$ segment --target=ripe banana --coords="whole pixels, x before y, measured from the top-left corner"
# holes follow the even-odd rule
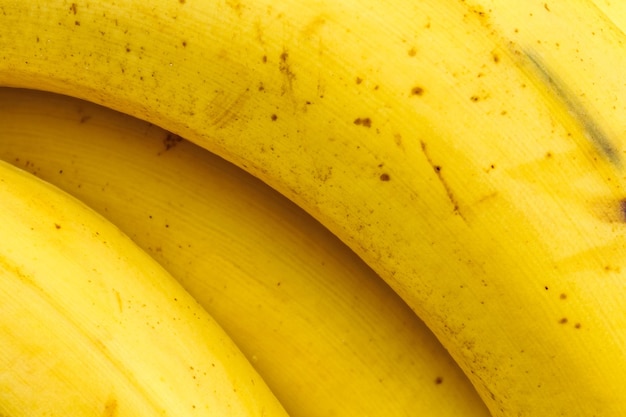
[[[593,2],[598,9],[602,11],[605,16],[607,20],[611,21],[618,28],[616,29],[623,33],[626,29],[626,4],[623,2],[617,2],[610,0],[594,0]]]
[[[209,149],[254,174],[303,207],[349,245],[422,317],[473,381],[494,416],[568,416],[621,415],[626,414],[625,300],[623,160],[626,88],[619,69],[624,68],[626,36],[589,1],[428,1],[364,2],[234,0],[128,2],[117,4],[56,1],[41,4],[10,1],[2,5],[0,84],[45,89],[81,97],[148,120]]]
[[[0,88],[0,158],[17,165],[62,188],[93,207],[117,225],[166,268],[211,313],[244,352],[292,417],[359,416],[489,416],[487,409],[461,370],[421,321],[354,253],[299,208],[253,177],[208,152],[147,123],[111,110],[72,98],[26,90]]]
[[[160,266],[113,225],[74,198],[27,172],[0,161],[0,300],[0,416],[15,416],[288,416],[247,360],[225,333],[183,288]]]

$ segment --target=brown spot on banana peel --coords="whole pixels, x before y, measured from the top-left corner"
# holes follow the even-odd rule
[[[605,199],[596,199],[589,204],[589,209],[594,216],[605,223],[626,223],[626,198],[618,199],[607,198]]]
[[[428,162],[437,176],[443,187],[446,193],[448,198],[452,204],[454,212],[460,216],[465,222],[466,220],[459,208],[458,202],[451,188],[447,182],[444,178],[442,174],[442,166],[434,163],[427,150],[427,146],[424,141],[420,141],[422,151]]]
[[[114,417],[118,415],[118,406],[117,399],[112,396],[105,402],[104,407],[102,415],[104,417]]]
[[[366,118],[359,118],[355,119],[353,123],[356,125],[361,126],[368,128],[372,127],[371,126],[372,121],[371,120],[369,117],[364,117]]]
[[[284,78],[284,83],[282,89],[282,94],[293,94],[293,80],[295,79],[295,75],[292,70],[289,61],[289,55],[286,49],[283,50],[279,58],[279,71],[283,74]]]
[[[175,134],[171,133],[168,132],[163,140],[163,143],[165,147],[165,151],[167,151],[173,148],[174,147],[183,140],[183,138]]]

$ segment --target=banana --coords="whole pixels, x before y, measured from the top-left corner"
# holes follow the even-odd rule
[[[2,161],[0,165],[0,223],[0,331],[0,415],[5,416],[216,416],[287,416],[282,407],[243,355],[220,327],[170,275],[116,227],[74,198],[29,173]]]
[[[434,336],[391,289],[350,250],[312,218],[266,185],[216,156],[150,124],[93,104],[66,97],[26,90],[0,89],[0,157],[68,191],[117,225],[173,275],[224,328],[250,360],[292,417],[336,416],[489,416],[487,409],[468,380]]]
[[[11,1],[2,5],[0,84],[49,90],[87,99],[152,122],[206,148],[252,173],[305,209],[359,254],[421,317],[466,372],[494,416],[567,416],[622,415],[626,413],[625,302],[623,141],[626,88],[619,69],[624,67],[626,36],[590,1],[414,1],[376,2],[198,0],[162,1],[116,4],[50,1],[44,5]]]
[[[598,9],[604,14],[606,18],[610,21],[616,26],[617,30],[623,33],[626,29],[626,5],[622,2],[617,2],[606,0],[594,0],[593,2]]]

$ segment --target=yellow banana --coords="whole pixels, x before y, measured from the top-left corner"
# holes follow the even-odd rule
[[[463,373],[423,323],[363,262],[334,236],[296,206],[253,177],[208,152],[147,123],[77,99],[27,90],[1,89],[0,100],[0,158],[32,172],[81,199],[116,224],[165,267],[213,315],[252,362],[291,416],[470,416],[485,417],[490,414]]]
[[[226,334],[182,287],[160,266],[113,225],[74,198],[29,173],[1,161],[0,166],[0,301],[0,415],[5,416],[259,416],[287,416],[284,410],[244,356]]]
[[[626,4],[623,2],[618,2],[611,0],[594,0],[593,2],[597,8],[603,12],[606,18],[614,24],[617,28],[617,29],[623,33],[626,29]]]
[[[470,377],[494,416],[569,416],[618,415],[626,414],[626,339],[624,237],[623,140],[626,88],[619,69],[624,68],[626,36],[589,1],[363,1],[167,1],[116,4],[50,1],[44,5],[11,1],[2,6],[0,84],[45,89],[85,98],[150,121],[211,150],[256,175],[308,211],[357,252],[423,318]]]

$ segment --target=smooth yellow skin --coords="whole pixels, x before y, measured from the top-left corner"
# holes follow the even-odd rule
[[[2,7],[0,84],[46,89],[85,98],[145,119],[193,141],[251,172],[303,207],[351,247],[422,317],[472,380],[494,416],[582,416],[626,414],[626,311],[622,158],[626,88],[622,74],[626,36],[589,1],[409,1],[384,2],[289,1],[163,1],[115,4],[50,1],[42,5],[12,1]],[[594,126],[601,126],[612,153],[599,148]]]
[[[253,364],[292,417],[358,416],[383,417],[424,415],[442,417],[470,416],[487,417],[490,413],[460,369],[430,331],[382,280],[330,232],[284,197],[244,171],[206,151],[149,124],[99,106],[76,99],[29,90],[0,89],[0,157],[35,174],[81,199],[121,228],[158,261],[216,318]]]
[[[0,293],[0,415],[7,416],[217,416],[287,416],[285,411],[241,352],[223,330],[165,270],[117,228],[81,202],[27,172],[0,161]]]

